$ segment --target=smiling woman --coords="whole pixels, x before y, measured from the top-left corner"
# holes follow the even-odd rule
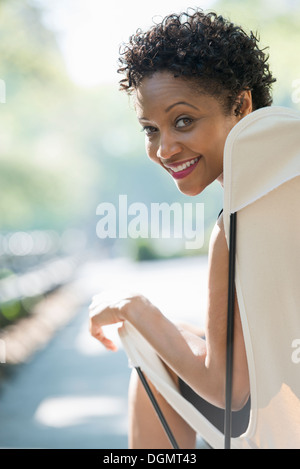
[[[223,107],[219,101],[205,91],[195,91],[192,85],[180,77],[175,77],[167,71],[156,71],[153,75],[145,77],[135,92],[135,106],[137,114],[146,134],[146,150],[150,159],[159,164],[169,172],[174,179],[180,191],[187,195],[197,195],[222,174],[223,150],[227,135],[232,128],[240,119],[240,115],[224,113]],[[251,93],[245,90],[243,95],[245,114],[252,111]]]
[[[190,13],[169,16],[146,32],[138,31],[125,46],[121,55],[119,72],[125,75],[120,84],[122,90],[133,96],[137,116],[145,134],[147,156],[173,178],[179,190],[189,196],[195,196],[216,180],[223,184],[223,155],[225,143],[229,133],[240,120],[258,108],[271,105],[270,89],[274,80],[269,70],[266,54],[258,48],[258,41],[252,32],[248,35],[240,28],[214,13],[205,14],[200,9]],[[159,310],[142,295],[135,295],[109,304],[97,296],[90,308],[90,333],[110,350],[116,348],[105,336],[102,326],[128,320],[145,338],[163,361],[182,394],[189,400],[215,425],[223,432],[225,393],[227,302],[228,296],[228,251],[221,214],[211,236],[209,257],[207,318],[204,332],[187,325],[175,326]],[[130,424],[129,446],[133,448],[168,448],[169,444],[142,386],[133,373],[129,395]],[[232,401],[235,412],[233,418],[233,435],[239,435],[245,430],[249,416],[249,385],[248,366],[238,305],[235,301],[233,388]],[[195,433],[157,392],[153,389],[181,448],[193,448],[195,444]],[[185,303],[189,309],[189,297]]]

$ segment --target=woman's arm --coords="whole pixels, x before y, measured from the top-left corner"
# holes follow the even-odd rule
[[[206,367],[211,370],[214,375],[218,375],[219,389],[223,390],[222,395],[220,399],[224,407],[225,395],[226,350],[227,327],[228,289],[228,270],[229,260],[227,242],[226,243],[223,221],[223,215],[221,215],[218,220],[213,231],[210,242],[209,257],[208,298],[208,306],[206,328],[207,350],[206,363]],[[232,401],[233,407],[236,411],[245,404],[249,396],[249,380],[247,360],[238,302],[235,297],[234,338],[234,356],[233,379],[233,396]]]
[[[220,218],[213,231],[210,244],[209,265],[208,296],[208,305],[206,329],[206,341],[187,330],[179,329],[160,312],[155,306],[142,296],[134,295],[126,299],[110,304],[96,304],[91,306],[91,317],[90,326],[91,334],[103,343],[107,348],[114,349],[114,345],[103,334],[102,326],[128,320],[149,341],[163,361],[180,377],[205,399],[217,406],[224,407],[225,397],[226,342],[227,320],[227,299],[228,251],[224,233],[222,218]],[[236,303],[233,392],[233,405],[236,409],[242,407],[248,397],[249,391],[248,373],[246,356],[239,314]]]

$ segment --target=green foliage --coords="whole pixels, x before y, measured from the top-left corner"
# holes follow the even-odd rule
[[[33,307],[41,300],[40,296],[33,297],[13,300],[4,303],[0,303],[0,329],[8,326],[14,323],[22,318],[28,317],[32,312]]]
[[[2,230],[42,228],[60,228],[77,222],[78,217],[82,217],[83,207],[87,199],[88,175],[93,172],[91,160],[84,158],[84,151],[81,147],[81,138],[77,131],[81,124],[75,120],[74,107],[80,104],[76,100],[76,89],[67,76],[62,58],[53,34],[42,25],[40,12],[28,2],[14,0],[0,3],[1,32],[0,37],[0,76],[6,85],[6,103],[0,105],[1,120],[0,139],[0,181],[1,195],[0,202]]]
[[[251,30],[256,33],[257,32],[260,39],[260,45],[266,48],[266,51],[269,55],[270,68],[277,80],[273,87],[274,95],[274,104],[291,107],[298,107],[292,100],[293,86],[293,81],[300,78],[300,67],[298,47],[300,43],[300,3],[296,0],[278,0],[275,2],[272,0],[217,0],[214,4],[214,10],[218,13],[229,18],[234,22],[241,25],[248,32]]]
[[[104,242],[96,239],[96,206],[102,202],[116,203],[120,194],[127,194],[129,203],[136,202],[186,202],[189,198],[179,193],[170,177],[157,166],[152,164],[145,155],[143,136],[139,129],[134,112],[126,96],[119,92],[116,86],[101,86],[85,90],[74,85],[68,77],[56,37],[43,23],[41,10],[32,2],[20,0],[0,1],[0,77],[6,83],[6,104],[0,104],[1,123],[0,134],[0,230],[27,230],[41,228],[63,230],[71,226],[81,226],[87,230],[101,251]],[[292,100],[292,81],[300,78],[297,46],[300,42],[300,6],[297,2],[260,0],[219,0],[214,3],[213,9],[239,23],[247,30],[260,31],[261,44],[269,47],[271,68],[278,80],[274,87],[274,103],[294,107],[298,106]],[[222,192],[216,183],[197,198],[197,202],[205,202],[205,223],[208,234],[222,205]],[[153,247],[141,246],[139,256],[151,255]]]

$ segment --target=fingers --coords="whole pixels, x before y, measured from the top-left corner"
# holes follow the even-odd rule
[[[126,320],[126,313],[130,307],[136,303],[138,296],[125,296],[124,293],[119,290],[109,290],[96,295],[92,299],[92,301],[89,307],[90,329],[90,334],[106,347],[108,349],[114,351],[118,350],[116,344],[105,335],[103,331],[103,327],[114,325],[121,323]]]
[[[115,343],[106,337],[104,337],[101,341],[101,342],[107,350],[113,351],[117,351],[118,349],[118,348]]]
[[[90,334],[104,346],[108,350],[113,351],[117,351],[117,347],[115,343],[106,336],[103,330],[103,326],[105,327],[110,324],[114,324],[116,321],[115,316],[111,307],[104,305],[102,301],[100,303],[97,297],[91,304],[89,308],[89,314],[90,318],[89,323],[89,328]]]
[[[118,349],[116,345],[113,341],[106,337],[101,327],[96,327],[92,325],[90,327],[90,332],[92,336],[93,337],[99,341],[106,349],[113,351],[117,351],[117,349]]]

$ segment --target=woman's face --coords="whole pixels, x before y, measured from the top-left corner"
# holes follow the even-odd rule
[[[228,134],[240,118],[233,114],[225,115],[222,105],[212,96],[204,93],[194,92],[184,79],[176,78],[166,72],[156,72],[153,76],[144,78],[141,84],[136,91],[136,108],[137,116],[145,132],[146,144],[146,150],[149,158],[158,164],[172,176],[178,188],[182,193],[192,196],[199,194],[210,184],[217,179],[222,183],[224,145]]]

